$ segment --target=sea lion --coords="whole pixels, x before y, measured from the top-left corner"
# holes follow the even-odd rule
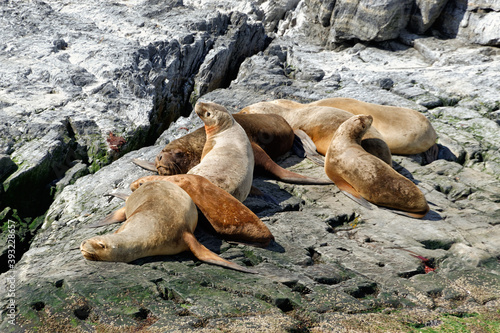
[[[197,224],[198,216],[196,206],[190,196],[178,186],[170,182],[160,181],[152,181],[145,184],[127,198],[124,209],[126,221],[115,233],[94,237],[84,241],[80,244],[80,249],[84,257],[89,260],[128,262],[144,257],[158,255],[171,255],[180,253],[189,249],[201,261],[245,272],[254,273],[253,271],[226,260],[209,250],[197,241],[193,234]]]
[[[206,178],[216,185],[228,192],[240,201],[244,201],[250,192],[253,180],[254,158],[252,147],[244,129],[237,123],[227,109],[221,105],[209,102],[208,103],[198,102],[195,106],[195,111],[205,124],[206,140],[202,153],[200,163],[188,171],[188,174],[196,174]]]
[[[400,154],[405,155],[422,153],[427,151],[436,144],[437,134],[429,120],[422,114],[417,111],[407,108],[369,103],[350,98],[328,98],[307,104],[310,106],[326,106],[338,108],[349,112],[356,115],[361,114],[371,115],[373,118],[373,126],[378,130],[389,147],[392,154]]]
[[[405,215],[421,219],[430,209],[424,195],[416,185],[408,179],[397,172],[391,167],[365,151],[360,145],[361,139],[372,123],[373,117],[369,115],[355,115],[341,124],[333,137],[325,158],[325,172],[329,178],[333,180],[338,187],[352,198],[360,201],[364,199],[377,205],[394,209]]]
[[[255,167],[254,171],[265,172],[284,182],[298,184],[332,184],[331,180],[314,178],[301,175],[283,168],[272,160],[288,152],[292,147],[294,140],[294,131],[281,116],[270,114],[250,114],[246,115],[240,114],[233,114],[233,118],[243,127],[252,145],[254,155]],[[168,143],[156,157],[154,164],[146,161],[134,159],[134,163],[148,170],[164,175],[185,174],[192,168],[199,164],[206,139],[205,129],[202,127],[192,132]]]
[[[329,107],[321,106],[308,106],[298,107],[303,104],[286,100],[275,100],[268,102],[262,102],[250,105],[242,109],[239,114],[277,114],[283,117],[290,125],[295,130],[299,129],[305,132],[312,140],[316,146],[317,151],[324,156],[328,149],[331,140],[335,132],[340,125],[353,115],[345,110]],[[378,157],[390,165],[392,164],[392,156],[387,145],[383,140],[382,135],[374,128],[370,128],[363,137],[362,144],[363,148],[370,153]]]
[[[130,186],[131,191],[135,191],[142,185],[147,182],[154,181],[169,181],[179,186],[188,193],[196,205],[207,219],[217,233],[225,239],[248,243],[252,245],[263,247],[267,247],[274,238],[265,224],[248,208],[230,194],[213,184],[208,180],[203,177],[196,175],[188,174],[186,175],[179,175],[165,176],[155,175],[142,177],[133,182]]]

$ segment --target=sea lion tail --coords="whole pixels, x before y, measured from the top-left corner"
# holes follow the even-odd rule
[[[142,168],[150,171],[157,172],[157,169],[154,163],[143,160],[137,159],[133,159],[132,162]]]
[[[102,220],[96,223],[89,226],[87,227],[90,228],[94,228],[102,226],[110,225],[110,224],[122,222],[126,220],[125,207],[119,208],[121,209],[116,210],[108,215]]]
[[[220,266],[247,273],[257,274],[257,272],[253,270],[246,268],[232,262],[226,260],[222,258],[216,254],[205,247],[205,246],[198,242],[192,233],[186,231],[183,234],[183,239],[188,246],[192,253],[200,260],[204,262]]]

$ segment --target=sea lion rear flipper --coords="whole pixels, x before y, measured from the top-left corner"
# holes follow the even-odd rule
[[[148,161],[137,159],[133,159],[132,162],[140,167],[150,171],[157,172],[157,169],[154,163]]]
[[[196,240],[193,234],[188,232],[184,232],[182,236],[183,240],[188,246],[191,251],[199,260],[212,264],[217,265],[228,268],[243,272],[248,273],[256,274],[257,272],[253,270],[246,268],[232,262],[226,260],[222,258],[213,252],[208,249]]]
[[[362,206],[366,208],[371,210],[372,209],[372,205],[365,199],[361,196],[357,190],[352,187],[349,183],[342,178],[340,177],[331,177],[337,187],[347,196]]]
[[[419,212],[411,212],[403,211],[386,207],[379,207],[381,208],[392,212],[399,215],[406,216],[412,218],[420,219],[424,217],[429,211],[429,209],[425,210],[427,211]]]
[[[243,242],[256,243],[263,247],[267,247],[274,238],[272,234],[264,223],[247,207],[230,194],[218,187],[202,176],[194,175],[178,175],[165,178],[175,183],[187,192],[196,205],[207,219],[217,233],[226,238]]]
[[[109,202],[114,197],[121,199],[125,201],[129,196],[128,194],[117,192],[113,193],[108,193],[104,195],[110,197]]]
[[[116,210],[108,215],[102,220],[96,223],[89,226],[87,227],[92,228],[103,226],[110,225],[110,224],[122,222],[126,220],[125,207],[119,208],[121,209]]]
[[[310,137],[303,131],[299,129],[294,129],[295,136],[293,146],[294,153],[300,157],[305,157],[309,159],[320,166],[324,166],[324,157],[316,151],[316,146]]]
[[[255,162],[255,167],[260,167],[270,174],[277,178],[279,180],[284,182],[293,184],[312,185],[330,185],[334,183],[328,179],[320,179],[304,176],[288,170],[283,168],[276,163],[271,158],[260,146],[253,142],[251,144],[253,149]]]

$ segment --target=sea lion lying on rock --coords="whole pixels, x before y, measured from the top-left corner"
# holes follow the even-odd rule
[[[281,181],[296,184],[313,184],[317,185],[332,184],[329,179],[318,179],[301,175],[283,168],[272,160],[291,150],[294,140],[294,131],[282,117],[277,115],[251,114],[247,115],[239,114],[232,114],[233,118],[241,125],[247,134],[252,146],[256,171],[263,171]],[[167,144],[157,156],[154,163],[137,159],[133,160],[134,163],[148,170],[156,172],[162,175],[184,174],[200,163],[202,153],[206,140],[206,130],[202,127]]]
[[[256,273],[246,268],[226,260],[209,250],[197,241],[193,234],[197,224],[198,218],[197,208],[190,196],[175,183],[163,181],[152,181],[146,183],[135,191],[127,198],[125,206],[122,210],[126,221],[115,233],[94,237],[82,242],[80,248],[84,257],[89,260],[128,262],[144,257],[158,255],[173,255],[189,250],[201,261],[249,273]]]
[[[373,119],[371,115],[358,115],[352,117],[340,125],[332,139],[325,158],[325,172],[341,190],[356,201],[363,205],[365,199],[377,205],[394,209],[409,217],[423,218],[430,209],[424,195],[414,183],[400,174],[391,167],[379,159],[368,153],[360,146],[361,139],[372,123]]]

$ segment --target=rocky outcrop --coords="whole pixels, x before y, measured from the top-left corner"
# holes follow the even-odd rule
[[[241,1],[203,1],[45,2],[6,2],[2,9],[3,40],[0,49],[2,80],[1,85],[0,177],[3,181],[1,219],[12,221],[4,226],[5,254],[9,254],[9,224],[20,234],[21,225],[42,224],[25,254],[16,246],[16,267],[0,275],[0,331],[159,331],[369,331],[374,321],[386,331],[405,331],[426,326],[434,326],[457,316],[479,318],[486,324],[498,318],[500,275],[500,209],[499,96],[500,51],[495,47],[477,45],[465,26],[453,39],[445,40],[419,34],[419,29],[401,29],[389,39],[372,44],[357,41],[370,40],[349,36],[352,45],[330,50],[335,13],[353,13],[351,7],[364,1]],[[126,192],[131,181],[149,173],[130,163],[133,158],[152,160],[165,143],[202,125],[194,113],[169,123],[180,115],[187,115],[196,99],[215,101],[234,111],[259,101],[283,98],[304,102],[338,96],[412,108],[426,114],[438,133],[439,159],[428,164],[422,155],[393,156],[393,167],[418,185],[428,200],[432,211],[422,220],[411,219],[383,209],[360,207],[333,186],[288,185],[259,175],[253,184],[277,202],[252,196],[243,202],[263,220],[277,240],[265,249],[225,242],[201,221],[195,235],[200,242],[223,257],[258,271],[254,276],[200,263],[190,253],[142,259],[130,264],[85,261],[77,248],[82,240],[117,229],[117,225],[94,229],[86,228],[122,204],[117,198],[110,201],[102,195],[113,191]],[[416,26],[444,33],[442,16],[462,3],[449,1],[442,10],[419,1],[399,9]],[[279,160],[280,165],[308,176],[325,177],[323,169],[291,153]],[[46,197],[48,210],[43,219],[29,221],[9,203],[21,202],[25,208]],[[485,20],[496,13],[496,1],[480,4]],[[465,5],[465,11],[480,17],[481,11]],[[351,27],[347,20],[337,27]]]
[[[0,58],[2,62],[2,89],[1,94],[2,116],[0,146],[3,167],[1,177],[4,186],[0,205],[14,207],[24,216],[34,216],[42,214],[59,186],[55,185],[75,164],[84,163],[88,172],[92,173],[127,152],[153,142],[173,120],[182,115],[188,115],[191,109],[190,99],[192,93],[201,94],[228,84],[245,58],[263,49],[269,41],[261,23],[250,22],[245,14],[238,13],[202,12],[187,8],[174,1],[168,2],[142,1],[130,6],[127,2],[104,3],[96,2],[19,2],[8,2],[2,9],[3,34]]]

